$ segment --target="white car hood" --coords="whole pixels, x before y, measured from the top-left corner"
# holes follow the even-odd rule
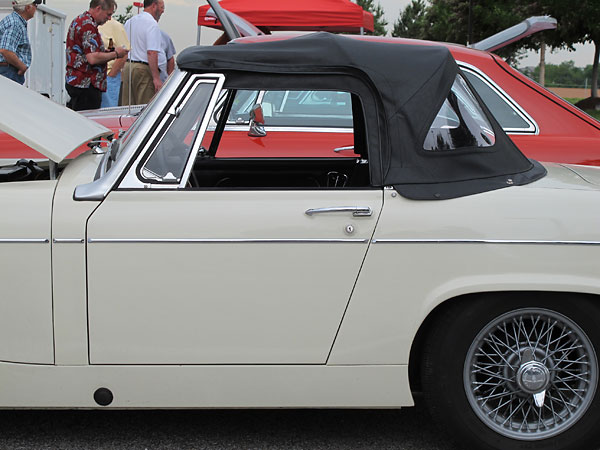
[[[110,135],[112,131],[101,125],[86,118],[80,114],[54,102],[38,93],[0,75],[0,96],[3,106],[0,110],[0,129],[15,138],[54,161],[60,162],[75,149],[86,142],[99,137]]]

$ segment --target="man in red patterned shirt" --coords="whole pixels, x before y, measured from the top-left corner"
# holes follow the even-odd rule
[[[91,0],[88,10],[74,19],[69,27],[66,44],[66,88],[71,100],[66,105],[75,111],[100,108],[102,92],[106,91],[106,78],[107,62],[114,59],[126,57],[129,51],[121,47],[107,53],[97,27],[109,21],[116,8],[115,0]]]

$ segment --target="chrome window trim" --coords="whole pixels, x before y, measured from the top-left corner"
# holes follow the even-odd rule
[[[521,128],[502,128],[508,134],[514,134],[539,135],[539,127],[533,118],[511,97],[498,85],[489,77],[477,67],[461,61],[457,61],[460,69],[471,73],[479,78],[483,82],[489,86],[502,100],[504,100],[513,111],[526,122],[530,124],[527,129]]]
[[[600,245],[600,241],[580,241],[546,240],[521,240],[517,239],[513,240],[493,239],[374,239],[370,242],[374,244],[389,243],[420,244],[504,244],[533,245]]]
[[[274,126],[267,126],[264,127],[266,132],[295,132],[318,133],[353,133],[353,128],[333,127],[330,128],[326,127],[312,127]],[[247,124],[233,124],[225,126],[225,131],[247,132],[249,125]]]
[[[50,242],[49,239],[45,238],[14,238],[6,239],[2,238],[4,239],[0,239],[0,244],[21,244],[19,243],[34,244],[39,243],[46,244]]]
[[[146,239],[128,239],[112,238],[108,239],[100,238],[88,238],[87,242],[90,243],[180,243],[184,244],[195,243],[204,243],[208,244],[215,243],[368,243],[370,239],[204,239],[200,238],[196,239],[190,238],[154,239],[150,238]]]
[[[186,77],[187,73],[177,70],[172,75],[170,81],[160,91],[156,100],[140,128],[121,151],[121,155],[114,163],[110,170],[101,177],[91,183],[80,185],[75,188],[74,199],[81,201],[102,201],[114,187],[127,168],[142,142],[150,131],[156,121],[163,112],[171,100],[172,96]]]
[[[198,74],[190,77],[186,84],[156,128],[154,133],[129,169],[118,188],[123,189],[180,189],[185,187],[193,164],[192,158],[196,157],[216,103],[218,99],[218,95],[222,88],[225,78],[223,74]],[[153,182],[149,180],[140,179],[137,169],[145,159],[147,161],[156,149],[158,144],[157,139],[160,133],[164,136],[174,122],[173,119],[165,131],[163,128],[170,116],[176,115],[176,109],[180,109],[188,102],[196,88],[202,84],[213,84],[213,90],[203,118],[191,147],[181,180],[177,183]]]

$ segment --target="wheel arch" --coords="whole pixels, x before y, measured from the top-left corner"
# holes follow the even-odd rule
[[[580,298],[586,298],[596,303],[600,309],[600,294],[595,293],[572,291],[516,290],[504,290],[500,291],[483,291],[467,293],[448,298],[438,303],[436,307],[431,310],[421,323],[412,342],[409,354],[409,375],[410,389],[413,394],[421,392],[421,361],[423,346],[427,337],[442,316],[451,309],[458,308],[464,308],[473,302],[480,301],[484,298],[499,300],[509,295],[513,298],[535,295],[540,295],[551,296],[554,298],[573,296]]]

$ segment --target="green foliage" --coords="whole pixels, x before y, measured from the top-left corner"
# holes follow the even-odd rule
[[[133,16],[133,5],[127,5],[125,9],[125,13],[123,14],[118,14],[113,16],[115,20],[123,24],[129,19]]]
[[[598,74],[598,70],[600,51],[600,5],[598,0],[580,0],[574,3],[556,0],[543,0],[548,12],[554,16],[558,21],[558,28],[551,44],[555,47],[565,47],[572,48],[572,44],[589,42],[595,45],[595,53],[593,62],[592,77],[592,86],[591,93],[592,97],[597,97]]]
[[[373,13],[374,19],[374,35],[378,35],[385,36],[387,33],[386,27],[388,23],[384,18],[384,11],[379,1],[376,6],[373,0],[357,0],[357,4],[362,7],[365,11]]]
[[[566,61],[557,65],[551,64],[546,64],[545,81],[546,86],[563,87],[577,87],[582,88],[591,86],[592,72],[592,65],[589,65],[584,68],[576,67],[574,61]],[[539,66],[534,68],[524,69],[523,73],[535,80],[539,79]]]
[[[429,26],[427,14],[427,6],[424,0],[412,0],[410,4],[401,12],[399,17],[394,24],[392,36],[397,37],[403,37],[419,39],[423,39],[426,37]]]
[[[394,35],[414,38],[466,44],[468,39],[469,9],[469,0],[413,0],[410,4],[403,10],[394,25]],[[545,14],[543,0],[474,0],[472,12],[472,42],[477,42],[514,25],[531,16]],[[496,51],[510,62],[514,63],[524,49],[538,49],[541,41],[550,31],[539,33],[534,37],[522,40]]]

